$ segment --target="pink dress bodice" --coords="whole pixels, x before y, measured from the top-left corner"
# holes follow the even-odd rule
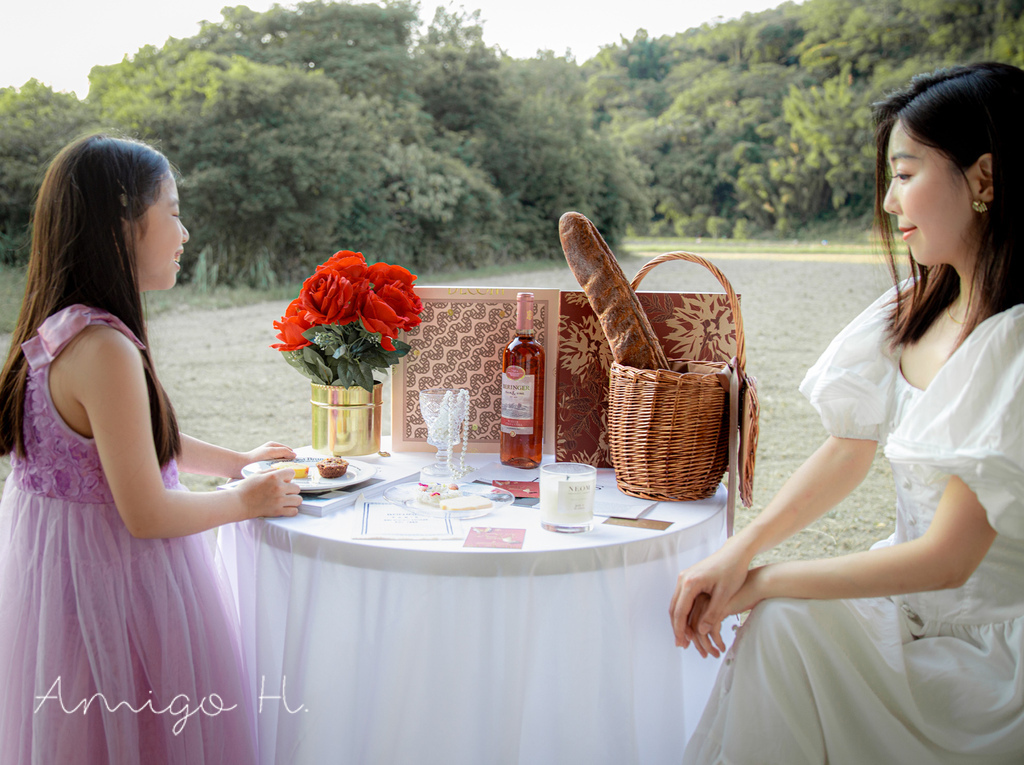
[[[145,347],[120,320],[106,312],[80,305],[74,305],[51,317],[41,325],[36,336],[24,344],[23,348],[30,367],[26,390],[23,430],[26,455],[24,459],[12,456],[12,474],[9,479],[24,491],[49,497],[93,504],[113,503],[113,498],[105,478],[95,441],[76,433],[63,421],[53,404],[49,389],[49,372],[51,363],[63,349],[86,325],[102,323],[121,331],[140,348]],[[175,488],[178,484],[177,464],[172,460],[161,470],[166,488]]]

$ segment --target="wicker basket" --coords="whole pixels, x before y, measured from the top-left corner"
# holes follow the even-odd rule
[[[630,495],[649,499],[693,501],[713,496],[730,464],[731,454],[737,468],[730,470],[730,512],[734,504],[735,486],[739,476],[744,504],[749,506],[752,496],[753,459],[756,448],[757,403],[753,380],[745,375],[745,337],[739,305],[734,289],[721,271],[703,257],[687,252],[673,252],[657,256],[642,267],[632,282],[633,290],[656,265],[677,259],[702,265],[716,277],[727,293],[736,332],[736,355],[731,362],[695,361],[673,362],[672,370],[644,370],[613,363],[610,375],[608,425],[610,454],[619,489]]]

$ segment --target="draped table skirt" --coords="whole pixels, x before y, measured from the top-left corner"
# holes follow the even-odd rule
[[[251,521],[222,528],[218,536],[219,555],[237,596],[250,684],[256,702],[261,764],[404,763],[449,765],[495,763],[608,763],[612,765],[678,763],[710,693],[720,662],[675,647],[667,610],[678,572],[716,550],[725,541],[725,492],[722,486],[714,497],[702,502],[657,504],[645,517],[673,522],[663,531],[598,523],[591,533],[568,535],[543,531],[536,508],[508,507],[465,525],[527,528],[522,550],[462,548],[462,541],[402,541],[352,540],[352,508],[325,517]]]

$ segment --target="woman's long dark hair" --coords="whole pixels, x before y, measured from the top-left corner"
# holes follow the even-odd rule
[[[888,145],[892,130],[898,122],[912,139],[938,151],[963,173],[985,153],[992,154],[994,199],[988,206],[988,211],[977,215],[979,250],[974,269],[970,305],[961,336],[966,337],[981,321],[1024,301],[1024,252],[1018,252],[1019,220],[1024,208],[1024,147],[1020,132],[1024,121],[1024,70],[1001,63],[983,63],[940,70],[913,78],[909,86],[875,105],[876,135],[876,218],[894,282],[898,283],[892,220],[883,207],[890,176]],[[959,296],[959,276],[948,264],[925,268],[909,257],[913,286],[895,301],[891,315],[890,338],[896,346],[920,339],[939,315]]]
[[[64,148],[51,163],[40,188],[33,217],[33,232],[25,295],[6,362],[0,375],[0,456],[13,452],[24,458],[23,419],[28,366],[20,345],[35,336],[40,325],[50,316],[76,303],[107,311],[122,320],[147,347],[141,351],[147,383],[155,445],[160,464],[165,464],[180,452],[180,439],[174,410],[155,373],[148,343],[136,270],[136,239],[144,213],[158,199],[163,181],[172,175],[170,165],[162,154],[140,142],[100,134],[83,137]]]

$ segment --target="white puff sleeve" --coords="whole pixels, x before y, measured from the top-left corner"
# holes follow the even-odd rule
[[[898,365],[885,337],[890,304],[896,293],[895,286],[875,301],[836,336],[815,364],[809,369],[799,389],[818,412],[827,431],[836,437],[876,440],[881,440],[889,417]]]
[[[933,470],[960,477],[974,492],[985,509],[990,523],[997,532],[1016,539],[1024,539],[1024,305],[1019,305],[982,322],[953,354],[907,412],[889,438],[884,452],[891,461],[914,466],[915,471]]]

